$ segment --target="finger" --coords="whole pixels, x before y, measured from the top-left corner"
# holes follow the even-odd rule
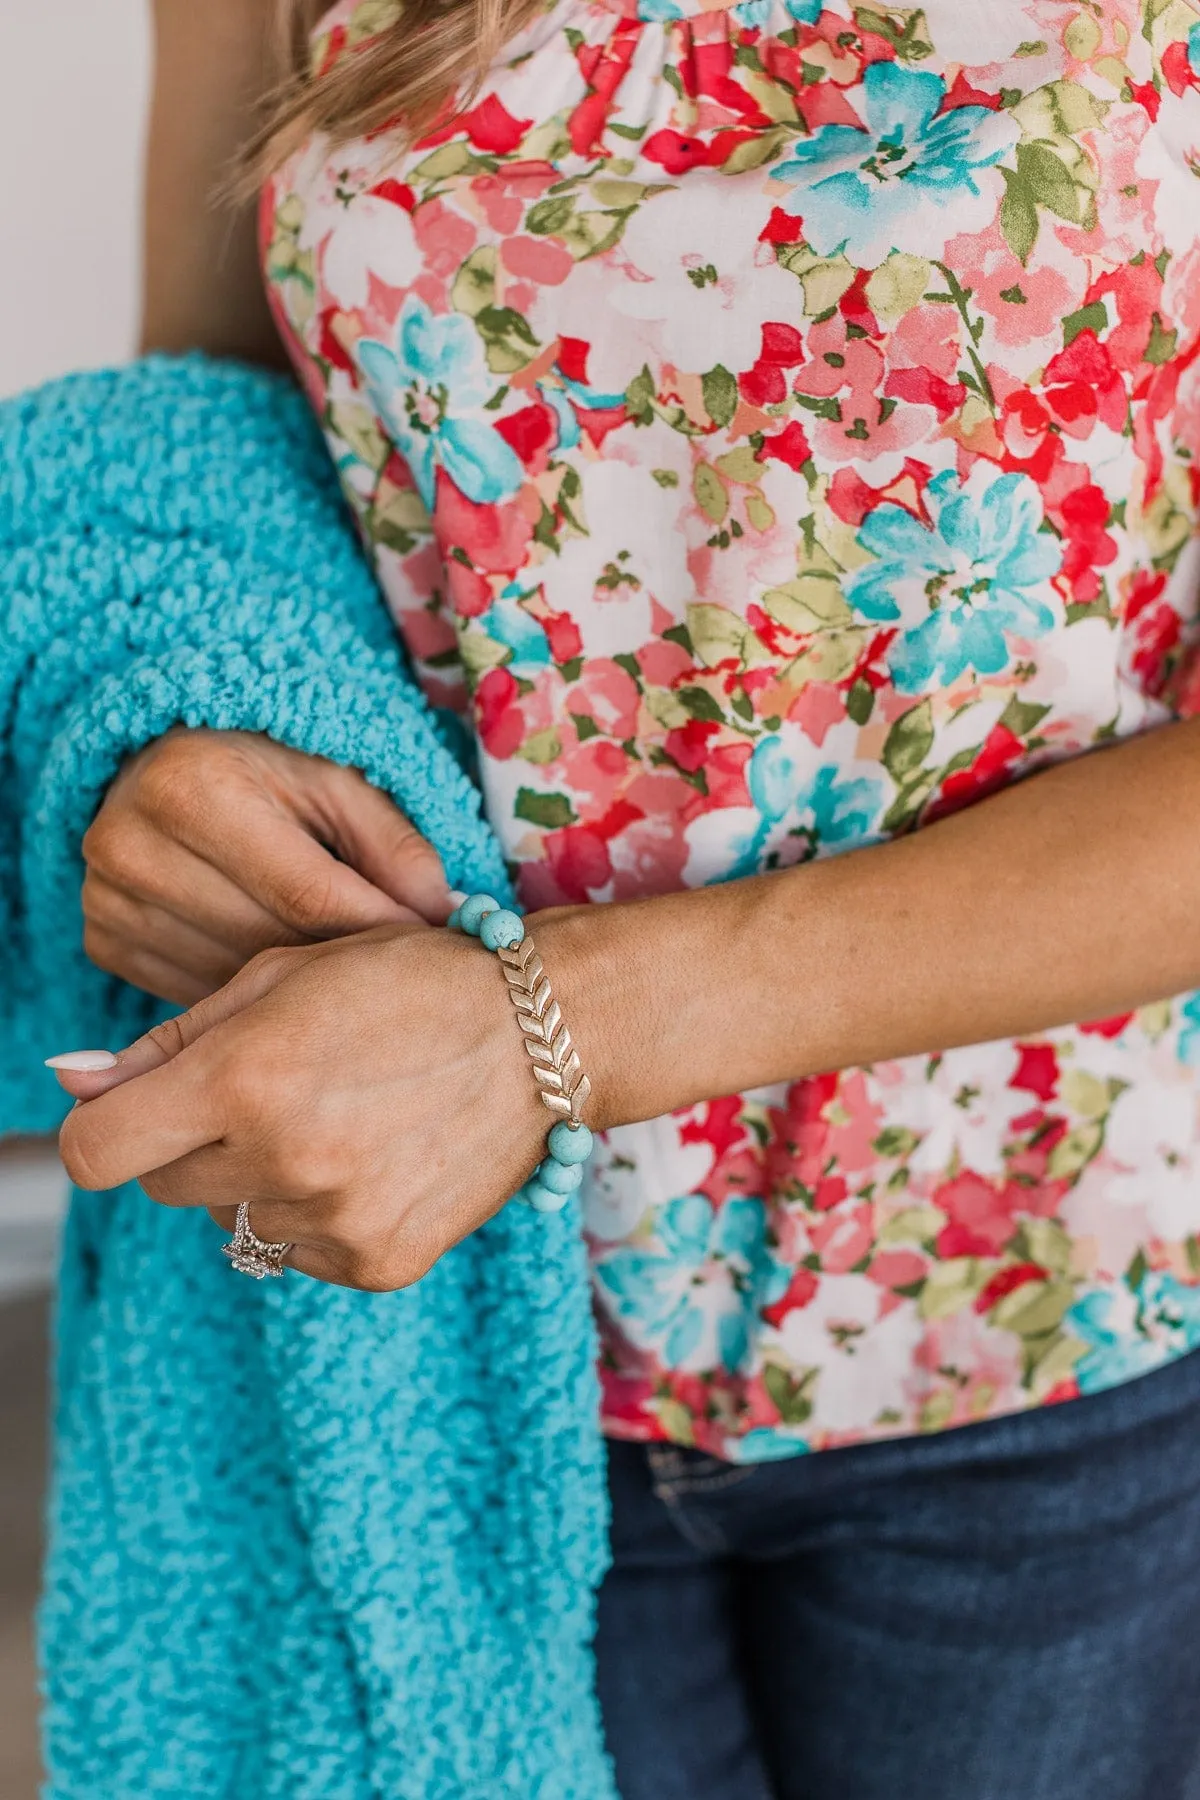
[[[348,935],[384,924],[416,921],[416,913],[378,888],[316,840],[302,824],[268,807],[249,819],[242,815],[231,824],[219,851],[210,852],[210,860],[288,931],[312,939]]]
[[[186,1011],[162,1022],[119,1052],[72,1051],[47,1059],[47,1066],[53,1068],[62,1086],[77,1099],[89,1102],[136,1077],[140,1077],[170,1061],[210,1030],[268,993],[291,967],[292,952],[282,949],[260,953],[218,992],[204,997]],[[89,1066],[80,1060],[104,1056],[112,1053],[112,1062],[106,1067]]]
[[[228,952],[197,935],[193,943],[181,934],[173,945],[164,947],[161,954],[151,938],[139,938],[126,931],[116,932],[90,922],[85,929],[84,946],[89,959],[99,968],[156,997],[181,1006],[191,1006],[226,983],[238,972],[239,962]]]
[[[444,924],[452,907],[450,891],[439,855],[388,795],[368,782],[357,770],[330,765],[322,780],[322,797],[328,806],[327,826],[339,855],[377,888],[431,924]]]
[[[288,932],[281,922],[218,868],[171,839],[147,832],[144,838],[122,844],[122,860],[118,869],[96,863],[90,864],[83,888],[84,915],[121,930],[129,919],[137,919],[147,935],[162,944],[181,922],[244,962],[257,951],[280,942],[300,941],[300,934]]]

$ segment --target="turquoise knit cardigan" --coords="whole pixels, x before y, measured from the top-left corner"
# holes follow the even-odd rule
[[[257,1284],[230,1271],[208,1216],[157,1207],[133,1187],[73,1198],[64,1251],[57,1334],[57,1423],[47,1577],[40,1619],[50,1800],[613,1800],[590,1663],[593,1597],[606,1560],[603,1467],[585,1263],[576,1207],[555,1218],[508,1207],[407,1292],[375,1297],[298,1278]],[[457,726],[430,711],[412,683],[303,399],[283,378],[198,358],[156,358],[121,371],[71,377],[0,406],[0,1129],[52,1128],[63,1102],[40,1059],[61,1049],[128,1042],[150,1019],[146,998],[93,970],[81,954],[80,839],[121,759],[175,723],[252,730],[367,771],[440,850],[452,886],[508,891],[503,863],[463,764]]]

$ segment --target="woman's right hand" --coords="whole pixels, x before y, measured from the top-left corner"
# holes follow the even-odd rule
[[[404,921],[444,923],[452,904],[438,855],[389,798],[357,772],[249,733],[178,729],[155,741],[131,758],[117,776],[84,840],[84,949],[96,965],[166,1000],[188,1006],[225,984],[253,955],[270,946],[302,944]]]

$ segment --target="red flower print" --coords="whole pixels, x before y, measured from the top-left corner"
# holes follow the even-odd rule
[[[1032,1281],[1044,1281],[1048,1278],[1047,1271],[1036,1263],[1025,1262],[998,1271],[980,1292],[975,1301],[975,1311],[981,1314],[988,1311],[1009,1294]]]
[[[569,116],[568,129],[572,149],[576,155],[585,156],[596,153],[617,91],[628,69],[640,36],[640,27],[635,20],[622,19],[608,42],[597,45],[582,44],[575,54],[578,66],[591,91]]]
[[[774,207],[765,226],[760,234],[760,240],[774,244],[788,244],[800,241],[804,233],[802,218]]]
[[[1073,601],[1079,604],[1088,603],[1096,599],[1101,591],[1100,569],[1114,561],[1117,555],[1117,543],[1106,529],[1110,514],[1109,500],[1103,490],[1094,484],[1086,483],[1075,488],[1064,496],[1056,509],[1049,508],[1053,517],[1056,513],[1066,537],[1060,570],[1056,580],[1066,586]]]
[[[1078,1027],[1081,1033],[1099,1036],[1109,1039],[1117,1037],[1136,1016],[1132,1011],[1102,1019],[1080,1023]]]
[[[1042,390],[1045,403],[1063,431],[1071,437],[1086,438],[1097,420],[1119,434],[1126,422],[1128,413],[1126,388],[1106,346],[1101,344],[1092,330],[1079,332],[1069,347],[1054,357],[1046,366]]]
[[[803,427],[797,420],[792,420],[778,433],[764,439],[761,449],[758,453],[758,460],[763,461],[773,458],[785,463],[794,470],[800,470],[810,458],[811,450]]]
[[[417,202],[415,193],[411,186],[392,177],[387,177],[368,190],[371,195],[385,200],[410,213],[414,211]]]
[[[516,150],[534,121],[515,119],[495,94],[490,94],[457,120],[457,130],[464,130],[472,143],[478,148],[494,154],[507,155]]]
[[[648,137],[641,151],[646,160],[660,164],[668,174],[680,175],[695,167],[711,165],[715,145],[697,137],[687,136],[675,130],[663,128]]]
[[[691,719],[685,726],[671,730],[667,735],[665,745],[667,753],[677,765],[688,773],[693,773],[705,764],[709,741],[721,728],[716,722]]]
[[[937,798],[926,810],[925,819],[930,822],[981,798],[1005,785],[1025,756],[1024,744],[1006,727],[998,722],[989,733],[972,764],[946,777]]]
[[[802,1266],[795,1271],[784,1294],[775,1302],[761,1309],[761,1316],[771,1326],[778,1327],[790,1313],[809,1304],[817,1292],[818,1286],[817,1276],[811,1269]]]
[[[562,900],[578,904],[590,900],[591,891],[605,887],[612,873],[607,842],[604,836],[593,827],[576,825],[548,831],[543,838],[542,851],[546,866],[553,878],[555,887]]]
[[[542,616],[540,622],[547,636],[553,661],[560,664],[571,661],[581,654],[582,640],[578,625],[567,613],[551,612]]]
[[[476,718],[481,740],[489,755],[501,760],[513,755],[525,737],[525,722],[518,703],[519,691],[516,679],[506,667],[490,669],[481,679],[476,689],[474,698]]]
[[[537,474],[544,472],[548,462],[550,449],[557,439],[557,419],[548,405],[537,402],[498,420],[495,429],[532,473]]]
[[[743,397],[752,405],[761,406],[781,403],[787,399],[788,386],[784,371],[802,363],[805,359],[803,337],[793,326],[780,323],[766,323],[761,328],[761,349],[758,359],[751,368],[740,375],[739,384]]]
[[[692,1109],[680,1125],[680,1138],[683,1143],[705,1143],[712,1147],[715,1159],[719,1160],[729,1151],[745,1142],[746,1132],[740,1117],[742,1103],[737,1096],[721,1098]]]
[[[587,363],[590,346],[586,340],[572,337],[560,337],[557,366],[564,377],[568,380],[584,384],[588,382]]]
[[[1023,1044],[1016,1046],[1019,1059],[1017,1068],[1009,1080],[1009,1087],[1033,1092],[1041,1101],[1049,1101],[1056,1094],[1059,1075],[1058,1056],[1052,1044]]]
[[[1172,668],[1172,656],[1181,640],[1182,622],[1179,614],[1166,596],[1167,578],[1164,573],[1140,570],[1133,577],[1124,607],[1124,619],[1131,648],[1130,662],[1145,691],[1156,696],[1162,692]]]

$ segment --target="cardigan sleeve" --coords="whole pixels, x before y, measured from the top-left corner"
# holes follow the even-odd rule
[[[80,839],[125,757],[175,724],[260,731],[299,749],[358,767],[393,796],[442,856],[450,883],[509,891],[500,853],[481,816],[479,796],[456,752],[458,728],[429,709],[417,690],[345,510],[316,425],[299,393],[285,377],[191,355],[148,358],[121,370],[74,376],[0,405],[0,942],[0,1131],[51,1129],[68,1104],[40,1063],[46,1055],[73,1047],[118,1047],[148,1025],[159,1004],[94,969],[82,954]]]

